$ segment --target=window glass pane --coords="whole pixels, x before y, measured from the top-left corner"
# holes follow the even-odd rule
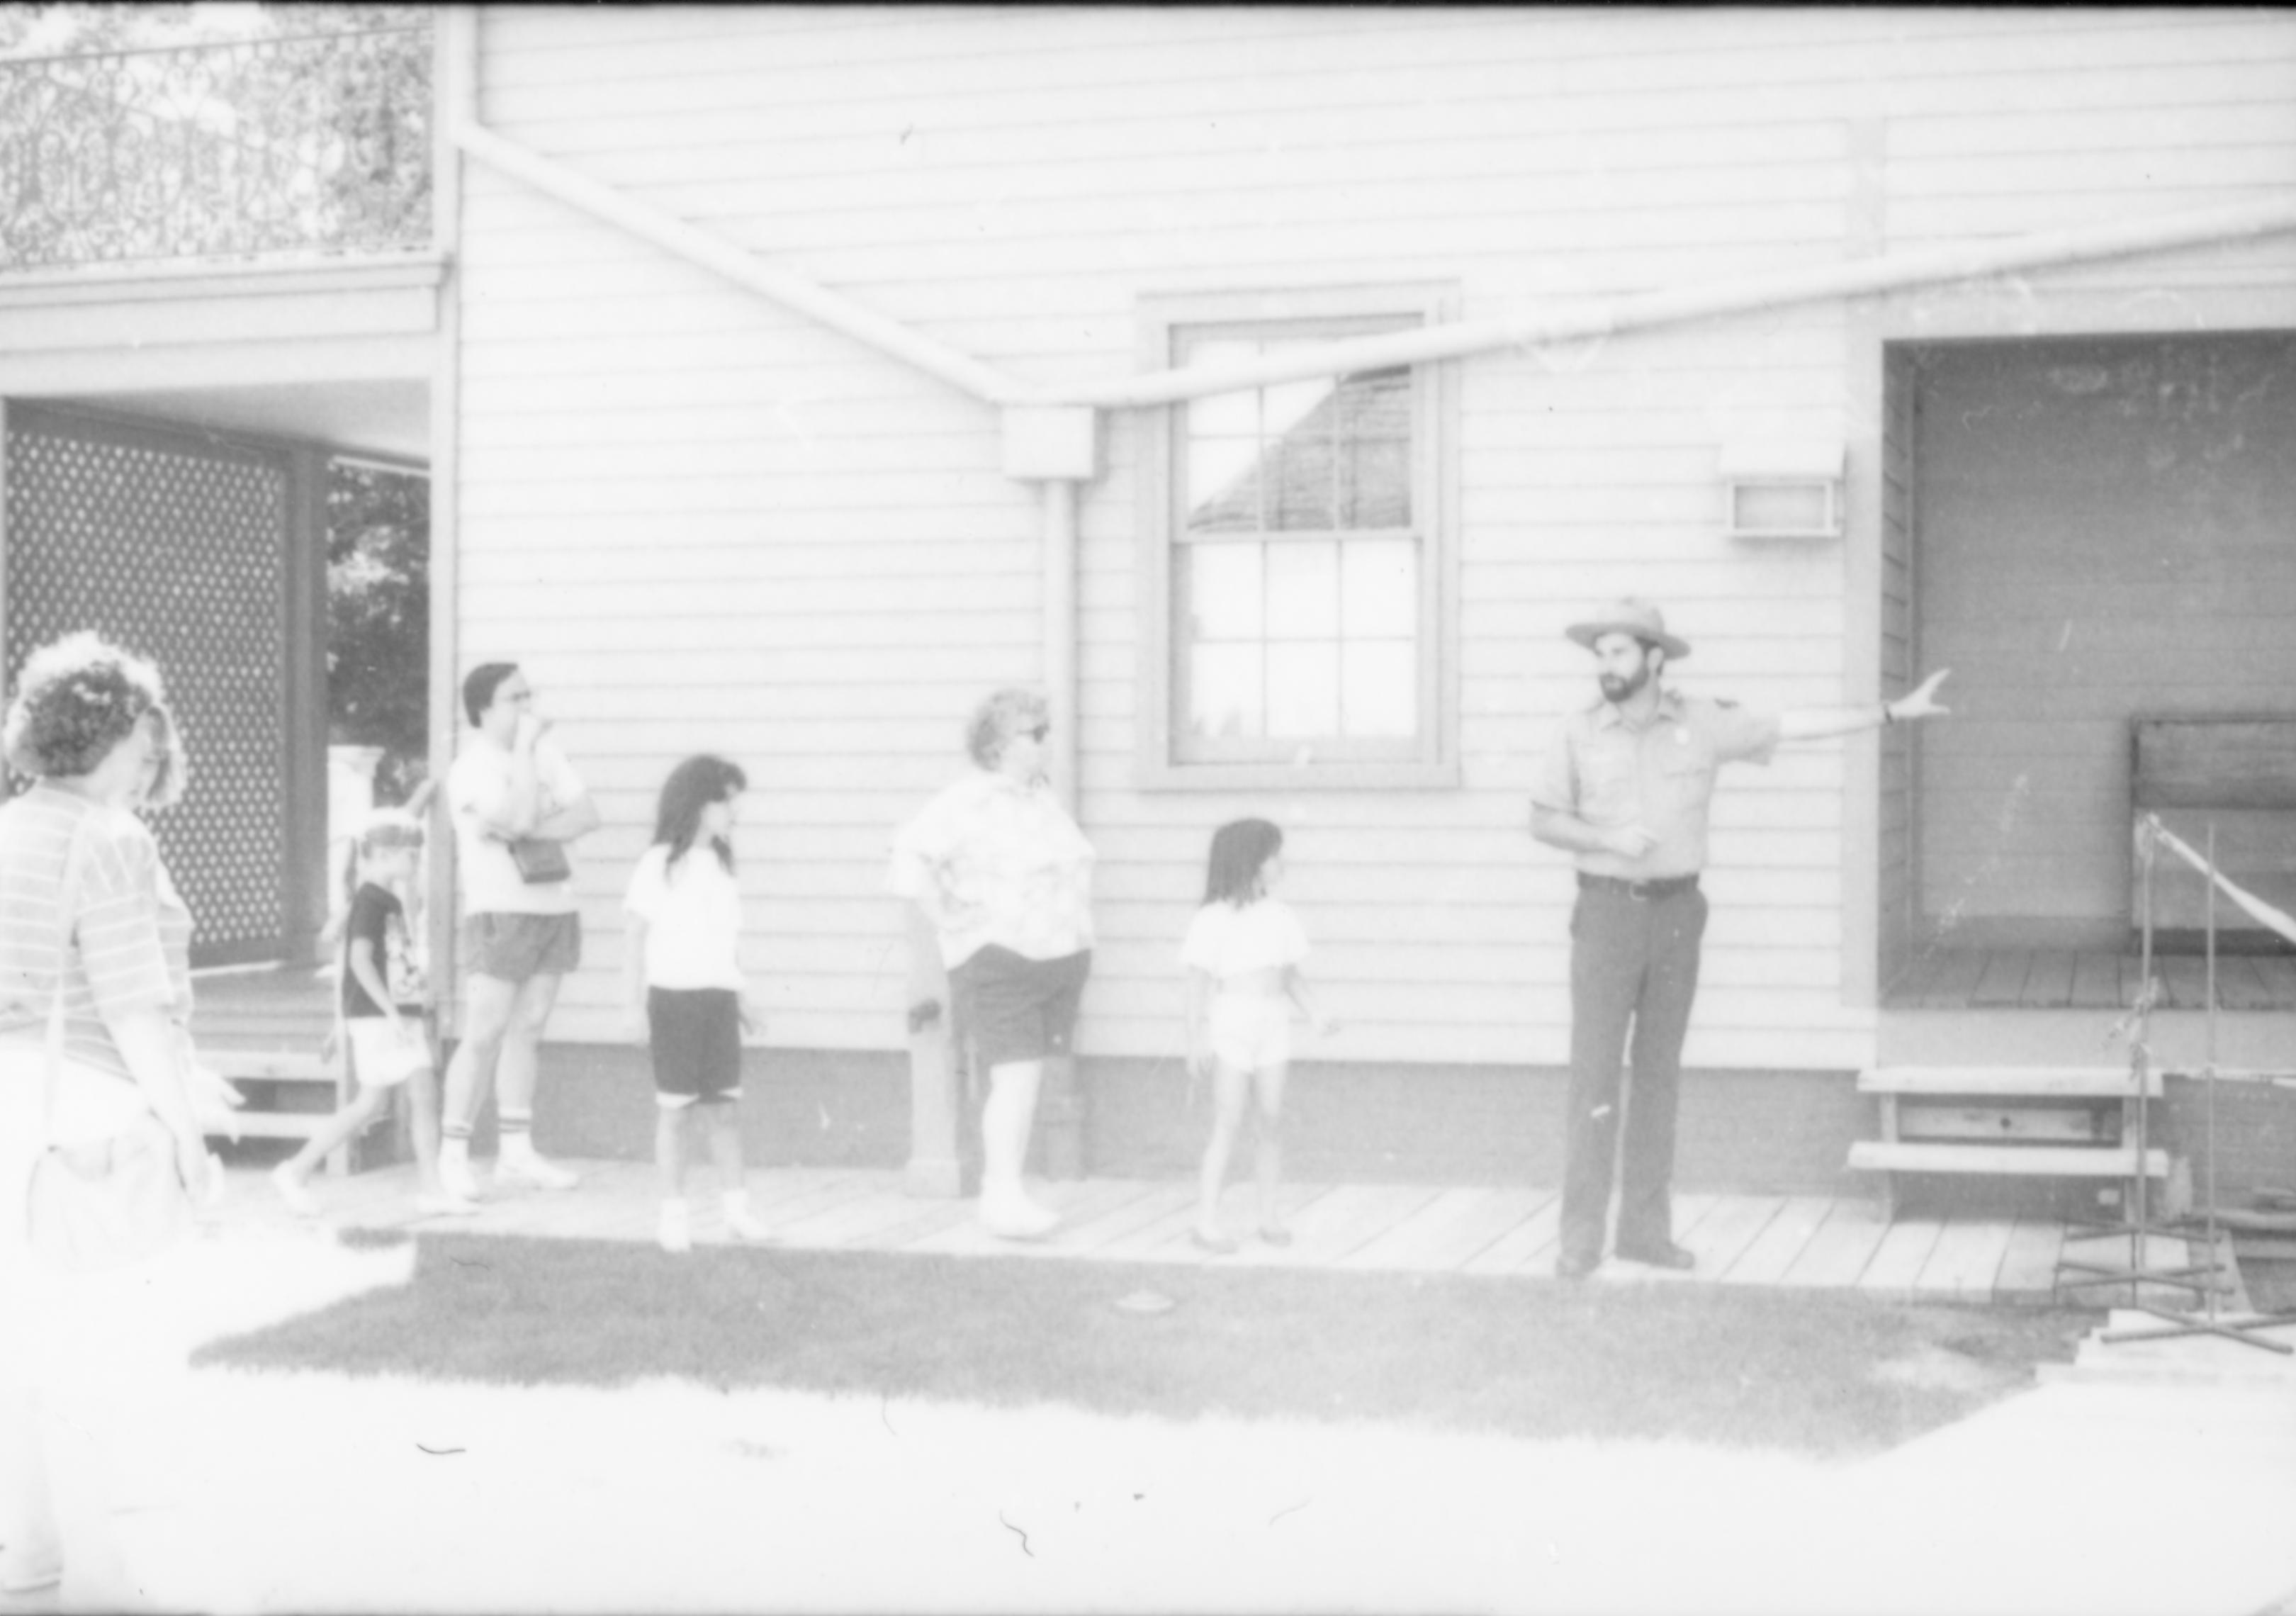
[[[1332,542],[1302,541],[1262,546],[1267,558],[1266,632],[1270,639],[1333,638],[1340,630],[1338,546]]]
[[[1180,548],[1185,572],[1183,585],[1193,639],[1218,641],[1258,640],[1262,633],[1262,546],[1256,543],[1193,544]]]
[[[1350,756],[1390,756],[1422,728],[1423,595],[1429,586],[1413,494],[1421,447],[1414,371],[1399,366],[1332,378],[1303,379],[1189,401],[1175,409],[1174,480],[1181,484],[1171,566],[1177,729],[1203,747],[1201,761],[1290,758],[1303,742],[1367,742]],[[1192,369],[1231,365],[1402,323],[1356,318],[1259,326],[1201,326],[1175,333],[1174,357]]]
[[[1412,431],[1410,369],[1399,366],[1379,371],[1353,373],[1341,380],[1339,419],[1345,431],[1354,436],[1365,438],[1408,439]]]
[[[1409,444],[1406,441],[1366,438],[1354,441],[1341,468],[1342,475],[1335,527],[1354,529],[1393,529],[1411,526]]]
[[[1316,422],[1315,431],[1328,436],[1332,414],[1327,402],[1334,397],[1338,384],[1335,379],[1319,378],[1272,384],[1261,390],[1263,436],[1272,440],[1293,435],[1303,427]],[[1267,351],[1278,353],[1297,344],[1275,343],[1265,345]]]
[[[1327,643],[1271,644],[1267,651],[1267,733],[1282,738],[1336,735],[1339,728],[1339,646]]]
[[[1257,390],[1209,396],[1187,402],[1185,408],[1185,430],[1189,437],[1226,437],[1254,439],[1259,436],[1260,399]],[[1217,344],[1210,346],[1237,349],[1246,345]],[[1191,364],[1198,362],[1192,353]],[[1240,353],[1237,357],[1250,357]]]
[[[1188,730],[1200,737],[1259,737],[1266,733],[1260,665],[1263,652],[1259,645],[1197,644],[1189,652]]]
[[[1342,648],[1342,696],[1345,716],[1344,734],[1352,737],[1408,737],[1417,732],[1416,660],[1414,643],[1407,641],[1378,641],[1364,643],[1350,642]]]
[[[1336,447],[1327,435],[1318,432],[1310,437],[1304,427],[1274,447],[1263,463],[1267,489],[1267,508],[1268,528],[1277,530],[1329,531],[1339,524],[1334,502]]]
[[[1192,439],[1187,446],[1188,528],[1191,532],[1259,531],[1260,526],[1257,439]]]
[[[1371,637],[1410,639],[1415,636],[1418,617],[1416,545],[1409,540],[1350,540],[1341,547],[1342,632],[1350,639]]]

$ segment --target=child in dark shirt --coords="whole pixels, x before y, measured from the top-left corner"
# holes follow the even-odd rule
[[[475,1212],[476,1203],[445,1191],[439,1175],[439,1106],[436,1075],[416,989],[406,980],[409,954],[403,904],[393,889],[408,885],[422,844],[421,823],[405,813],[379,809],[358,839],[350,874],[340,997],[342,1052],[357,1084],[356,1095],[316,1130],[294,1156],[274,1169],[273,1181],[283,1201],[299,1216],[316,1216],[320,1210],[307,1186],[310,1177],[329,1153],[370,1124],[401,1085],[408,1092],[419,1186],[417,1209],[430,1215]],[[392,981],[394,963],[401,980]]]

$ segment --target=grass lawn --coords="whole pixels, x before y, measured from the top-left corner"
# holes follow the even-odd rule
[[[199,1364],[537,1385],[616,1386],[665,1374],[733,1390],[757,1387],[959,1400],[996,1407],[1054,1404],[1183,1420],[1203,1415],[1375,1420],[1527,1438],[1660,1439],[1846,1457],[1886,1448],[2030,1384],[2035,1363],[2067,1360],[2096,1315],[2063,1309],[1893,1306],[1849,1294],[1667,1284],[1570,1286],[1544,1282],[705,1247],[678,1260],[627,1243],[424,1235],[412,1280],[201,1349]],[[1144,1315],[1114,1304],[1144,1289],[1171,1299],[1169,1310]]]

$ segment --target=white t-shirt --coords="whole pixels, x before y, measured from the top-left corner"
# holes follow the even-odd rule
[[[458,867],[465,914],[498,913],[550,915],[574,913],[577,905],[570,881],[529,884],[520,874],[505,842],[483,832],[481,820],[504,816],[509,804],[512,754],[474,733],[449,770],[447,783],[448,804],[455,832]],[[542,818],[563,810],[587,794],[586,786],[555,743],[547,735],[537,743],[535,759]]]
[[[679,860],[674,874],[665,880],[668,846],[657,842],[646,849],[634,869],[623,907],[646,923],[644,978],[648,987],[676,990],[724,988],[740,992],[744,985],[738,956],[743,914],[738,883],[709,846],[693,846]]]
[[[1309,954],[1308,939],[1292,911],[1278,899],[1264,898],[1241,907],[1222,900],[1201,906],[1192,920],[1180,951],[1181,964],[1223,980],[1256,971],[1298,964]]]

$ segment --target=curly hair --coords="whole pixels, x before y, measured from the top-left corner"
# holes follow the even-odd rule
[[[79,631],[34,651],[24,661],[0,734],[0,754],[17,771],[37,777],[78,777],[95,770],[147,714],[163,707],[164,691],[157,666],[103,640],[93,631]],[[171,774],[182,775],[179,752],[170,745]],[[165,735],[172,742],[174,726],[163,719]]]
[[[1009,737],[1049,718],[1049,706],[1042,693],[1022,687],[1008,687],[997,690],[981,702],[968,722],[965,739],[968,754],[983,770],[995,768]]]

